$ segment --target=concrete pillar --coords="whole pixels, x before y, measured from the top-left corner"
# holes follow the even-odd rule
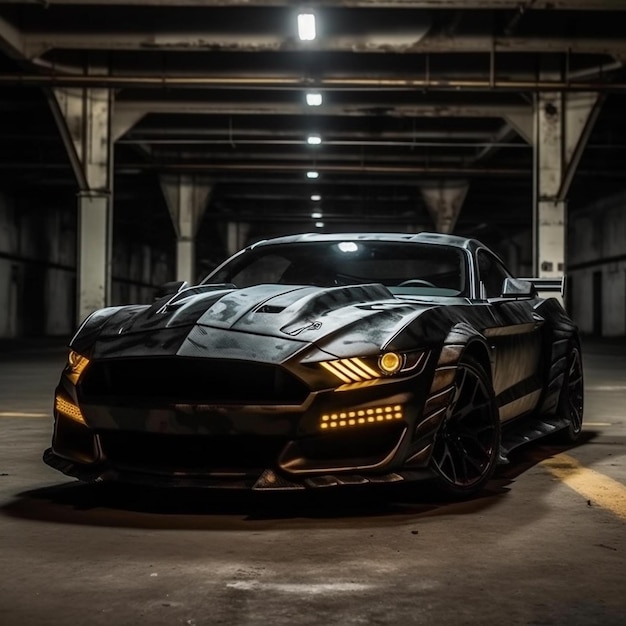
[[[111,129],[113,94],[109,89],[95,88],[91,89],[55,89],[49,95],[49,103],[67,152],[79,188],[78,205],[77,319],[82,320],[94,310],[108,305],[111,300],[112,210],[113,151]]]
[[[506,121],[517,133],[521,137],[531,146],[533,143],[533,115],[529,107],[528,112],[524,113],[519,112],[514,114],[508,113],[503,117]]]
[[[449,181],[424,182],[419,185],[424,200],[428,210],[433,220],[437,232],[449,234],[453,232],[457,220],[470,185],[467,181]]]
[[[206,178],[187,175],[163,175],[161,179],[161,185],[168,208],[172,217],[177,239],[176,272],[176,280],[184,280],[193,285],[196,281],[195,244],[195,239],[202,215],[207,207],[212,187],[210,181]]]
[[[597,117],[602,102],[596,94],[547,92],[536,95],[534,114],[534,160],[535,166],[534,189],[534,238],[533,252],[534,274],[543,277],[561,277],[565,270],[566,224],[566,199],[573,176],[586,142]]]
[[[110,194],[86,191],[78,194],[78,271],[77,275],[78,319],[82,320],[91,312],[106,305],[110,300],[111,253],[110,202]]]
[[[191,284],[195,283],[195,240],[185,237],[178,237],[176,245],[176,280],[185,281]]]
[[[537,196],[534,219],[535,245],[535,273],[540,276],[551,277],[561,276],[564,270],[565,248],[565,202],[556,198],[562,179],[564,166],[563,149],[563,111],[561,93],[541,93],[536,97],[535,124],[536,141],[535,145],[536,189]]]

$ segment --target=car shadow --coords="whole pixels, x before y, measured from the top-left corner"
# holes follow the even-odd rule
[[[509,465],[499,467],[494,477],[479,495],[466,500],[452,501],[441,496],[432,481],[297,491],[256,492],[246,490],[166,489],[139,487],[121,484],[67,482],[21,492],[0,508],[1,513],[11,517],[51,523],[135,528],[217,530],[258,530],[282,528],[328,528],[352,527],[358,518],[359,525],[382,526],[440,515],[466,515],[489,509],[507,494],[518,477],[545,459],[591,441],[595,433],[586,433],[575,446],[559,446],[549,443],[528,445],[511,453]]]
[[[21,492],[0,509],[4,515],[43,522],[117,527],[222,530],[258,530],[282,527],[351,527],[355,520],[375,526],[405,521],[409,518],[442,514],[469,514],[490,506],[507,491],[496,484],[490,484],[479,496],[463,501],[447,501],[438,496],[433,486],[423,483],[380,486],[344,487],[335,489],[286,492],[256,492],[241,490],[162,489],[110,484],[86,484],[78,482],[65,483]]]

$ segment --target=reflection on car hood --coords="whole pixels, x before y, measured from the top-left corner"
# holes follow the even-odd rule
[[[431,304],[410,302],[395,298],[384,285],[373,284],[327,288],[271,284],[239,289],[211,288],[191,289],[161,300],[149,307],[121,307],[110,311],[106,319],[97,324],[97,315],[81,334],[99,340],[98,356],[137,355],[137,351],[145,353],[175,354],[225,356],[233,349],[241,359],[255,341],[260,345],[268,343],[263,338],[280,339],[292,347],[287,353],[311,343],[334,354],[340,352],[365,353],[377,350]],[[145,336],[153,337],[150,345],[144,340]],[[285,350],[278,350],[285,358]],[[74,341],[81,344],[80,336]]]

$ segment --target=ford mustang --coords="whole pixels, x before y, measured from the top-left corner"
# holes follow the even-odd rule
[[[581,433],[583,412],[583,370],[577,329],[552,291],[562,291],[562,279],[515,279],[496,255],[476,240],[441,234],[303,234],[262,241],[234,254],[199,284],[167,283],[151,304],[108,307],[90,314],[71,341],[68,360],[55,393],[53,445],[43,453],[46,464],[86,482],[107,480],[165,486],[242,487],[257,489],[297,489],[414,480],[429,475],[447,497],[467,497],[480,491],[514,447],[549,434],[571,442]]]

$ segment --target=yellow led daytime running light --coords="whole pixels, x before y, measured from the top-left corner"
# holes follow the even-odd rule
[[[319,425],[321,430],[341,429],[343,428],[404,419],[403,408],[401,405],[384,405],[384,406],[355,410],[340,411],[332,413],[322,414]]]
[[[376,378],[380,376],[380,374],[369,366],[359,358],[349,359],[350,366],[356,368],[357,371],[365,372],[365,378]]]
[[[55,409],[60,413],[79,423],[86,425],[84,418],[80,409],[77,405],[57,395],[55,398]]]
[[[320,362],[321,366],[345,383],[361,382],[381,377],[379,373],[368,365],[360,358],[351,358],[349,359],[343,359],[332,361]]]

